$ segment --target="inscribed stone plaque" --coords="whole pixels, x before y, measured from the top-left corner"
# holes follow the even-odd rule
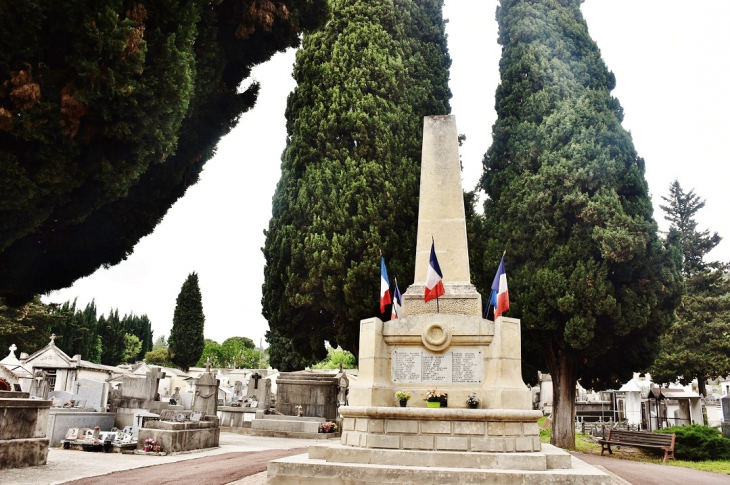
[[[483,379],[483,367],[482,352],[476,350],[456,349],[440,354],[432,353],[422,349],[415,350],[409,349],[397,349],[392,351],[391,368],[391,377],[393,382],[404,383],[451,384],[470,384],[481,383]]]

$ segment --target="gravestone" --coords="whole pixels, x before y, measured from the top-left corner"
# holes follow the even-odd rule
[[[43,370],[36,370],[31,384],[30,391],[30,395],[37,398],[42,399],[48,399],[49,388],[49,384],[47,376],[47,372]]]
[[[721,403],[723,416],[722,427],[722,433],[725,438],[730,438],[730,395],[726,395],[720,399]]]
[[[193,411],[202,412],[204,416],[217,416],[217,398],[219,382],[213,375],[210,370],[210,363],[206,363],[206,371],[196,380],[195,387],[195,394],[192,407]]]
[[[270,409],[273,397],[271,391],[271,380],[265,378],[257,372],[252,375],[249,378],[246,395],[245,399],[249,402],[256,400],[256,405],[250,407],[255,407],[259,409]]]
[[[72,399],[78,402],[81,401],[85,401],[85,408],[94,408],[97,412],[102,412],[106,410],[108,391],[108,384],[106,383],[83,378],[77,380],[74,386],[74,393]]]
[[[53,406],[57,406],[61,407],[68,403],[74,399],[72,392],[62,391],[50,391],[47,398],[55,400]],[[55,404],[57,399],[58,404]]]

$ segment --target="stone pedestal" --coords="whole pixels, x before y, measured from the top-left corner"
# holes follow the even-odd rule
[[[46,465],[49,443],[46,432],[51,401],[47,400],[30,399],[28,393],[21,393],[0,391],[0,469],[42,465]],[[3,397],[9,395],[23,397]]]
[[[210,372],[208,368],[208,371],[204,373],[196,380],[195,389],[195,394],[192,409],[197,412],[202,412],[204,416],[217,416],[217,398],[219,382]]]

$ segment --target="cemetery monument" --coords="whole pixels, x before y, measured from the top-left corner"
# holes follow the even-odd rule
[[[432,116],[424,120],[415,283],[404,293],[403,316],[388,322],[373,317],[361,321],[358,380],[350,386],[349,405],[338,408],[343,420],[341,443],[311,446],[308,454],[270,461],[267,484],[385,484],[538,483],[550,482],[608,485],[611,477],[555,447],[540,443],[537,421],[543,413],[531,409],[531,394],[521,378],[520,320],[501,316],[493,322],[482,318],[481,297],[470,282],[468,254],[456,126],[454,116]],[[436,301],[424,302],[425,283],[432,240],[443,273],[445,294]],[[427,407],[425,399],[429,390],[449,395],[438,408]],[[405,390],[412,395],[407,407],[400,407],[394,394]],[[469,409],[466,398],[473,394],[480,399],[479,409]]]

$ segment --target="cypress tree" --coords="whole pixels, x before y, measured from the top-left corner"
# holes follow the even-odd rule
[[[263,250],[266,261],[262,306],[271,330],[267,333],[272,365],[284,371],[321,360],[326,356],[325,339],[357,354],[360,319],[378,313],[379,249],[385,254],[391,274],[406,282],[413,275],[422,123],[423,116],[449,113],[448,69],[451,63],[447,53],[441,0],[332,0],[330,20],[321,31],[305,36],[303,48],[298,52],[293,74],[299,86],[289,96],[286,113],[288,138],[282,161],[282,174],[274,196],[272,214]]]
[[[187,278],[182,287],[177,299],[173,320],[173,324],[169,340],[169,348],[172,362],[185,371],[197,362],[201,355],[205,346],[204,337],[204,325],[205,319],[202,306],[202,297],[199,286],[197,273],[193,272]]]
[[[101,364],[113,366],[118,365],[124,361],[124,353],[126,346],[126,342],[125,338],[126,332],[119,315],[118,309],[114,309],[109,311],[108,317],[101,316],[98,321],[98,334],[102,343]]]
[[[677,248],[683,259],[683,274],[686,287],[686,292],[677,311],[677,320],[669,331],[660,338],[661,351],[650,370],[654,382],[663,383],[680,382],[686,386],[697,378],[699,393],[706,397],[706,380],[730,375],[730,284],[729,265],[718,261],[706,262],[704,257],[722,241],[718,234],[697,230],[696,213],[706,204],[692,189],[686,194],[677,180],[670,185],[670,197],[661,197],[669,204],[661,206],[665,213],[665,219],[671,222],[666,241],[668,246]]]
[[[205,162],[213,156],[217,143],[256,102],[258,83],[238,94],[240,82],[249,76],[253,66],[269,59],[275,52],[298,45],[301,32],[317,26],[326,16],[326,0],[271,0],[172,1],[152,0],[142,3],[131,0],[60,0],[52,2],[0,2],[3,25],[0,33],[0,185],[0,293],[10,305],[29,301],[33,295],[64,287],[104,265],[115,265],[128,256],[139,239],[152,232],[167,210],[197,180]]]
[[[501,82],[496,95],[497,120],[493,128],[493,142],[485,157],[482,185],[489,197],[484,207],[490,236],[484,258],[495,269],[505,248],[512,306],[507,316],[521,318],[524,367],[548,367],[554,383],[554,412],[552,443],[562,447],[574,448],[574,404],[577,378],[586,388],[618,384],[634,371],[648,367],[656,354],[658,336],[669,327],[681,290],[677,259],[659,241],[644,173],[644,162],[636,153],[630,134],[621,127],[622,107],[611,95],[616,79],[603,62],[580,11],[581,0],[504,0],[498,9],[499,41],[503,48],[500,64]]]

